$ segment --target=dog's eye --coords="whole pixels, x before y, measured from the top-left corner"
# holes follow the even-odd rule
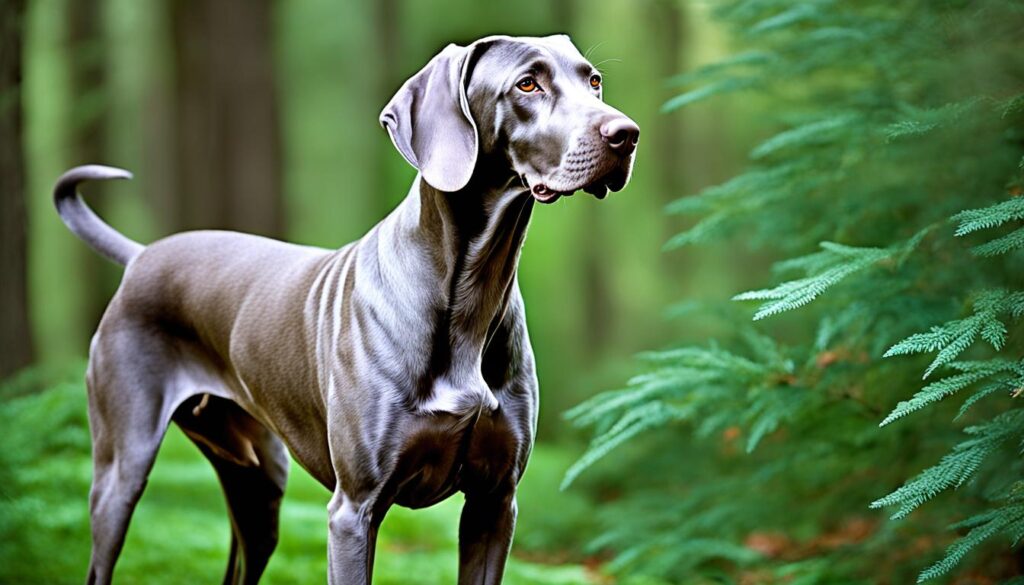
[[[530,77],[526,77],[517,82],[516,87],[520,90],[527,93],[531,92],[536,91],[539,87],[534,78]]]
[[[599,75],[596,74],[591,76],[589,82],[591,87],[595,89],[600,88],[602,79]]]

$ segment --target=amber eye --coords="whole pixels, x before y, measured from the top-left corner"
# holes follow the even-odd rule
[[[591,87],[595,89],[600,88],[602,80],[600,76],[595,74],[591,76],[589,82]]]
[[[527,93],[532,92],[538,89],[538,86],[534,78],[530,77],[526,77],[519,81],[516,85],[517,88],[522,91]]]

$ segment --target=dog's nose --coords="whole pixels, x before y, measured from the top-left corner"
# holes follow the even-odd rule
[[[639,134],[640,130],[637,124],[627,117],[623,116],[617,116],[601,124],[600,132],[603,139],[612,149],[623,155],[629,155],[634,151],[638,142]]]

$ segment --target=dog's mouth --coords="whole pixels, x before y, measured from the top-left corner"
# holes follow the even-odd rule
[[[568,189],[555,189],[542,182],[532,186],[531,193],[538,202],[548,204],[553,203],[563,196],[572,196],[577,190],[582,190],[593,195],[598,199],[604,199],[610,191],[617,192],[621,190],[629,180],[630,172],[629,168],[616,167],[611,171],[591,182]],[[525,175],[522,181],[528,186]]]

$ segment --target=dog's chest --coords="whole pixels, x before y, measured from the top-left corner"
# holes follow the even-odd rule
[[[492,414],[483,414],[478,418],[459,418],[448,414],[420,416],[410,422],[404,435],[403,447],[400,452],[396,466],[386,489],[391,492],[391,500],[404,507],[417,508],[429,506],[446,498],[456,491],[490,490],[506,481],[514,481],[518,457],[522,447],[504,415],[499,411]]]

